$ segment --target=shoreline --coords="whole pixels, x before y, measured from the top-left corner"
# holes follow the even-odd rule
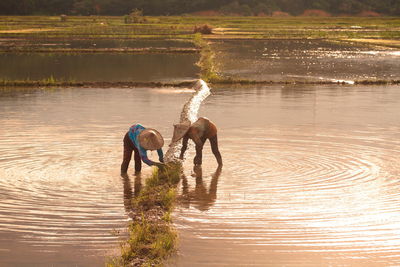
[[[127,88],[150,87],[150,88],[173,87],[183,88],[186,87],[191,87],[196,80],[195,78],[194,80],[173,82],[131,82],[127,81],[115,82],[78,82],[58,81],[46,80],[30,81],[12,80],[0,81],[0,88],[10,87],[14,88],[21,87],[43,87],[47,88],[51,87],[72,88],[70,87],[83,88],[113,88],[118,87]],[[354,85],[400,85],[400,80],[376,80],[332,81],[328,80],[322,81],[311,81],[289,80],[287,81],[257,80],[235,79],[229,78],[219,78],[215,79],[209,79],[208,82],[212,85],[261,85],[266,86],[271,85],[345,85],[349,86]]]

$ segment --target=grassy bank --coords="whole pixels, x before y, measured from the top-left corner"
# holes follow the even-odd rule
[[[176,191],[176,185],[180,182],[182,170],[180,164],[170,163],[165,170],[159,170],[155,169],[151,177],[146,180],[146,184],[137,197],[132,200],[132,204],[134,215],[129,226],[129,238],[121,244],[121,256],[111,259],[106,266],[112,267],[117,266],[155,266],[159,265],[176,250],[177,239],[177,235],[172,225],[171,213],[174,206]]]
[[[199,33],[198,33],[194,35],[193,41],[195,45],[199,50],[200,48],[200,58],[197,64],[200,68],[200,78],[206,82],[215,82],[221,80],[222,80],[222,78],[215,70],[214,57],[214,53],[211,48],[207,40],[205,40],[201,34]]]
[[[40,80],[0,80],[0,87],[6,88],[9,87],[44,87],[42,88],[51,87],[63,87],[86,88],[127,88],[144,87],[149,88],[172,87],[182,87],[186,88],[191,86],[194,81],[170,82],[85,82],[61,81],[51,78]],[[297,85],[323,85],[327,84],[348,85],[350,82],[342,81],[332,81],[328,80],[324,81],[311,81],[297,80],[285,81],[251,80],[247,79],[238,79],[227,77],[223,77],[214,72],[212,65],[203,69],[200,61],[199,66],[201,67],[202,79],[212,84],[239,85],[290,85],[288,84]],[[400,84],[400,80],[357,80],[352,82],[352,84],[361,85],[395,85]]]
[[[16,46],[17,47],[0,47],[0,52],[5,53],[72,53],[76,54],[89,53],[115,53],[138,54],[164,54],[168,53],[175,54],[186,54],[199,53],[199,50],[196,48],[156,48],[152,47],[138,48],[80,48],[50,48],[40,47],[40,48]]]
[[[380,17],[376,18],[352,17],[235,17],[221,16],[207,17],[185,16],[146,17],[143,23],[125,23],[124,17],[97,16],[83,17],[77,17],[69,16],[64,20],[57,16],[31,16],[19,17],[8,16],[0,19],[0,51],[7,52],[21,52],[88,53],[140,53],[144,54],[159,53],[200,53],[200,58],[197,64],[201,69],[200,78],[211,83],[240,84],[249,84],[304,83],[300,81],[257,81],[233,79],[229,77],[223,77],[216,71],[214,59],[214,52],[210,46],[210,42],[228,39],[248,40],[259,39],[322,39],[337,42],[344,42],[356,45],[375,45],[398,48],[400,37],[400,17]],[[9,80],[0,82],[0,86],[63,86],[86,87],[107,87],[120,86],[127,87],[148,86],[152,87],[169,86],[187,86],[185,82],[172,83],[110,82],[69,82],[52,80],[30,81]],[[95,41],[116,41],[101,47],[80,48],[58,47],[59,43],[66,43],[78,40]],[[213,29],[211,34],[194,33],[194,28],[200,25],[208,25]],[[382,81],[369,80],[371,81],[356,81],[360,84],[381,84]],[[179,41],[175,46],[169,42]],[[319,82],[310,81],[305,83],[314,84]],[[128,45],[125,43],[128,39],[132,43]],[[391,81],[385,81],[385,83],[398,83]],[[327,81],[321,83],[336,83]],[[186,44],[179,47],[182,43]]]
[[[94,82],[86,81],[88,82],[65,81],[56,79],[52,77],[48,77],[50,78],[39,80],[5,80],[7,79],[0,80],[0,87],[79,87],[98,88],[102,88],[123,87],[121,88],[130,87],[188,87],[192,85],[193,81],[169,82],[112,82]]]
[[[193,30],[196,25],[209,24],[213,29],[213,34],[205,36],[209,39],[225,39],[286,38],[311,38],[356,39],[400,39],[400,17],[377,17],[372,18],[358,17],[233,17],[223,16],[207,17],[185,16],[151,17],[146,17],[146,23],[125,23],[123,17],[92,16],[88,17],[68,17],[66,21],[62,21],[60,17],[36,16],[17,17],[9,16],[0,18],[0,38],[52,39],[57,38],[75,39],[80,38],[94,38],[117,39],[131,38],[138,39],[157,39],[164,40],[169,39],[190,40],[193,34]]]

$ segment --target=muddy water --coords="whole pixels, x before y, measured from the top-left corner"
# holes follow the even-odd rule
[[[198,68],[194,65],[198,59],[198,55],[192,54],[83,54],[19,53],[0,53],[0,79],[13,80],[40,80],[52,77],[59,80],[72,81],[171,81],[193,79],[197,78]]]
[[[167,88],[163,89],[138,88],[134,89],[41,89],[23,89],[0,89],[0,266],[103,266],[107,257],[119,252],[119,237],[124,235],[128,219],[129,202],[125,198],[131,198],[152,170],[148,167],[144,167],[142,176],[123,180],[119,175],[122,152],[122,138],[130,125],[137,122],[159,129],[168,144],[172,134],[172,123],[177,121],[183,104],[192,94],[191,90]],[[112,234],[116,231],[121,231],[119,235]],[[156,154],[149,156],[157,159]]]
[[[335,43],[317,40],[267,40],[247,41],[233,41],[217,42],[212,45],[217,52],[215,61],[219,63],[218,68],[223,75],[238,78],[279,81],[296,80],[366,80],[372,79],[385,80],[400,79],[400,49],[393,49],[374,47],[349,45],[344,43]]]
[[[398,86],[358,87],[354,86],[278,87],[212,88],[212,93],[201,107],[200,115],[207,116],[218,125],[220,149],[225,163],[222,171],[216,169],[216,162],[206,144],[202,173],[191,173],[193,147],[189,152],[185,167],[186,176],[179,188],[180,202],[173,217],[180,235],[179,255],[172,260],[171,265],[184,266],[338,266],[396,266],[400,264],[399,168],[400,154],[400,91]],[[133,176],[130,168],[130,179],[124,180],[119,176],[123,135],[131,123],[139,122],[160,129],[168,145],[172,134],[172,123],[177,122],[183,105],[194,92],[186,89],[121,89],[21,89],[0,90],[0,266],[102,266],[107,256],[118,251],[118,235],[112,235],[113,230],[124,232],[128,218],[129,199],[152,170],[145,167],[141,178]]]
[[[186,160],[186,177],[180,187],[180,202],[173,217],[180,235],[179,255],[171,260],[170,266],[398,266],[400,262],[400,115],[400,91],[398,86],[351,87],[323,86],[311,87],[289,86],[285,87],[216,88],[202,106],[200,114],[213,120],[219,127],[219,142],[224,164],[221,172],[218,168],[207,143],[205,147],[202,172],[191,173],[193,153]]]
[[[106,39],[98,39],[94,40],[86,39],[67,40],[59,39],[35,39],[31,40],[19,39],[0,39],[0,48],[11,49],[16,47],[31,48],[65,48],[65,49],[69,48],[73,49],[78,48],[83,48],[85,49],[90,48],[94,49],[99,48],[146,48],[150,47],[165,48],[187,48],[194,47],[193,43],[189,42],[182,41],[176,40],[151,40],[139,39],[141,40],[123,39],[112,40]]]

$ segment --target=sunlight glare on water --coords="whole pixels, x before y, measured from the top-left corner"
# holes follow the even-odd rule
[[[312,81],[343,80],[347,81],[362,80],[385,80],[400,79],[399,72],[394,70],[400,70],[399,49],[393,49],[381,48],[374,46],[356,45],[323,40],[272,40],[220,41],[213,44],[213,48],[216,52],[216,68],[224,76],[237,78],[270,81]]]
[[[214,120],[219,128],[218,137],[224,165],[221,173],[215,172],[216,164],[207,143],[204,151],[205,161],[202,175],[191,174],[192,159],[186,161],[186,178],[181,185],[180,194],[181,204],[175,214],[177,226],[181,234],[180,255],[172,261],[172,265],[185,266],[252,266],[397,266],[400,262],[400,221],[399,208],[400,184],[398,180],[400,173],[400,92],[397,86],[352,87],[328,86],[286,86],[281,87],[231,88],[214,88],[199,114]]]
[[[172,124],[178,117],[183,104],[192,93],[190,89],[185,89],[167,88],[161,89],[172,93],[160,94],[160,89],[140,88],[133,88],[120,89],[116,88],[100,89],[95,88],[65,89],[0,89],[0,266],[103,266],[107,256],[119,253],[118,236],[124,236],[128,218],[130,200],[123,199],[132,197],[132,186],[143,181],[122,180],[119,173],[122,159],[122,138],[132,124],[140,123],[147,127],[154,127],[162,133],[167,143],[172,135]],[[144,165],[143,170],[143,179],[151,173],[152,169]],[[156,158],[155,153],[149,153],[149,157]],[[121,234],[113,235],[119,230]]]

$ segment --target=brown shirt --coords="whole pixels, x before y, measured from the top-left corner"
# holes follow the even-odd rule
[[[184,154],[187,148],[189,138],[193,140],[196,145],[196,155],[194,159],[194,165],[202,165],[202,152],[203,146],[206,140],[209,139],[212,151],[216,158],[219,166],[222,166],[222,160],[221,155],[218,149],[217,133],[217,129],[214,123],[207,119],[208,118],[200,117],[196,122],[192,124],[183,138],[180,159],[183,159]]]
[[[217,129],[214,123],[212,122],[208,119],[204,117],[200,117],[197,121],[192,124],[186,134],[186,136],[193,140],[196,143],[200,141],[200,142],[204,142],[205,140],[210,138],[216,135],[217,133]]]

